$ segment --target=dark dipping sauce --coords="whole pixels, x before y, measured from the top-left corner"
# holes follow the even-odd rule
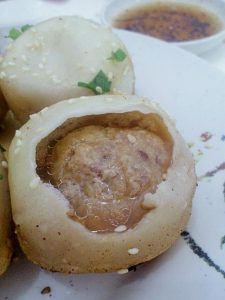
[[[170,42],[175,42],[195,40],[208,37],[220,31],[224,26],[221,20],[214,14],[198,6],[192,5],[168,3],[157,3],[134,7],[123,12],[114,20],[113,25],[115,27],[145,34]]]

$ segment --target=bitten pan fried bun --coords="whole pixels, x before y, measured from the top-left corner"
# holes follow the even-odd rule
[[[117,271],[152,259],[168,249],[176,240],[186,225],[190,216],[192,199],[195,190],[196,180],[193,158],[188,148],[166,113],[162,111],[156,103],[134,96],[113,96],[105,95],[76,99],[69,99],[53,105],[34,115],[18,132],[11,145],[9,155],[9,179],[12,202],[13,217],[16,227],[17,235],[23,250],[30,260],[49,270],[67,273],[107,272]]]

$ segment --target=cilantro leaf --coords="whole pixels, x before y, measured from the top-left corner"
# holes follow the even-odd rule
[[[4,178],[4,177],[1,173],[0,175],[0,180],[3,180]]]
[[[117,51],[113,52],[112,53],[111,57],[107,58],[110,60],[114,60],[120,62],[124,61],[127,56],[127,55],[123,50],[119,48]]]
[[[21,27],[21,31],[22,33],[26,31],[27,30],[33,26],[29,24],[26,24]]]
[[[78,86],[81,87],[83,87],[91,90],[97,95],[106,93],[110,91],[111,83],[113,82],[109,81],[109,80],[105,73],[101,70],[100,70],[91,82],[87,83],[83,82],[78,82]]]
[[[9,31],[9,35],[6,37],[13,39],[11,40],[15,40],[23,33],[21,31],[15,28],[13,28]]]
[[[23,25],[20,29],[15,28],[11,28],[9,32],[8,36],[5,37],[10,38],[13,40],[16,40],[19,36],[31,27],[32,27],[32,25],[26,24],[27,25]]]
[[[0,150],[1,152],[5,152],[6,150],[0,143]]]

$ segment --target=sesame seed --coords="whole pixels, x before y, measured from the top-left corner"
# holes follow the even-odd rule
[[[21,70],[25,71],[29,71],[31,69],[29,67],[25,66],[21,68],[23,69]]]
[[[61,81],[62,80],[58,79],[54,74],[51,78],[54,83],[61,83]]]
[[[106,98],[106,100],[105,101],[109,103],[113,101],[113,98]]]
[[[42,131],[44,129],[42,128],[38,128],[36,131],[37,133]]]
[[[34,43],[34,45],[37,49],[38,48],[42,45],[37,41]]]
[[[20,147],[23,143],[22,143],[21,139],[18,139],[17,143],[16,141],[16,146]]]
[[[31,181],[29,185],[29,186],[31,189],[35,189],[38,185],[40,181],[40,179],[41,178],[37,177],[32,180]]]
[[[38,31],[34,28],[31,28],[31,30],[34,34],[35,33]]]
[[[16,130],[15,136],[17,137],[21,137],[22,134],[20,130]]]
[[[35,72],[31,74],[33,75],[31,76],[37,77],[39,74]]]
[[[114,47],[116,47],[118,45],[114,42],[113,41],[111,45]]]
[[[162,179],[165,180],[166,178],[166,176],[165,172],[162,176]]]
[[[129,69],[127,68],[129,67],[126,67],[123,73],[124,76],[128,75],[127,74]]]
[[[1,73],[0,71],[0,78],[2,79],[6,77],[6,73],[2,71]]]
[[[46,57],[43,57],[42,60],[43,63],[46,63],[47,59],[46,61]]]
[[[47,75],[51,75],[53,72],[51,70],[47,70],[46,73]]]
[[[13,79],[17,78],[18,77],[14,74],[8,76],[10,77],[8,78]]]
[[[38,65],[40,69],[43,69],[44,67],[45,66],[41,63],[38,64],[40,65]]]
[[[21,57],[24,62],[28,61],[27,60],[27,57],[24,55],[21,56]]]
[[[103,91],[101,87],[99,86],[98,86],[95,88],[96,92],[97,92],[101,94],[103,93]]]
[[[3,60],[3,57],[1,55],[0,58],[0,64]]]
[[[96,73],[96,70],[93,68],[91,68],[90,71],[92,73]]]
[[[117,271],[117,273],[123,275],[121,274],[125,274],[129,272],[128,269],[121,269]]]
[[[78,69],[79,68],[83,68],[83,65],[79,63],[80,64],[77,64]]]
[[[123,95],[123,92],[115,88],[113,88],[113,93],[119,95]],[[127,100],[125,97],[124,100]]]
[[[110,72],[108,73],[108,77],[110,80],[113,79],[113,74],[114,73]]]
[[[130,143],[135,143],[136,141],[136,137],[130,134],[128,134],[127,137]]]
[[[70,104],[74,103],[75,101],[75,99],[69,99],[68,102]]]
[[[41,114],[45,113],[48,109],[48,107],[43,108],[40,112]]]
[[[15,62],[11,61],[9,61],[8,64],[8,66],[15,66],[17,64]]]
[[[127,227],[124,225],[120,225],[114,229],[114,232],[123,232],[127,230]]]
[[[18,154],[20,150],[20,147],[18,147],[14,150],[14,154]]]
[[[128,253],[132,255],[134,255],[138,254],[139,250],[138,248],[130,248],[132,249],[128,249]]]
[[[2,63],[1,67],[4,68],[8,67],[7,66],[7,63],[6,62],[2,62]]]
[[[7,169],[8,167],[8,165],[7,161],[2,161],[1,163],[2,167]]]
[[[31,118],[29,119],[34,119],[38,117],[38,114],[36,113],[35,114],[31,114],[29,117]]]

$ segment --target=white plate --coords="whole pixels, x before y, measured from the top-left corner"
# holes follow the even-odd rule
[[[225,178],[223,169],[211,178],[200,179],[193,205],[193,213],[187,229],[195,241],[199,246],[194,245],[189,233],[185,238],[181,237],[171,249],[153,261],[138,267],[136,272],[130,272],[124,275],[113,274],[65,275],[47,272],[29,262],[25,258],[13,263],[8,271],[0,280],[0,299],[17,300],[35,300],[47,298],[57,300],[112,300],[122,299],[127,300],[165,300],[213,299],[220,300],[225,299],[225,248],[220,247],[221,238],[225,235],[225,219],[224,184]],[[159,41],[141,35],[119,31],[119,35],[128,47],[134,63],[136,76],[136,93],[159,101],[164,109],[177,120],[177,126],[187,142],[194,143],[192,150],[197,160],[197,173],[199,177],[219,166],[224,167],[225,142],[222,137],[225,132],[224,124],[225,102],[225,79],[224,75],[198,58],[180,49]],[[207,131],[213,135],[208,142],[201,141],[200,136]],[[42,295],[41,291],[46,286],[51,287],[51,294]],[[194,253],[202,254],[203,258]],[[198,247],[202,248],[202,253]]]

